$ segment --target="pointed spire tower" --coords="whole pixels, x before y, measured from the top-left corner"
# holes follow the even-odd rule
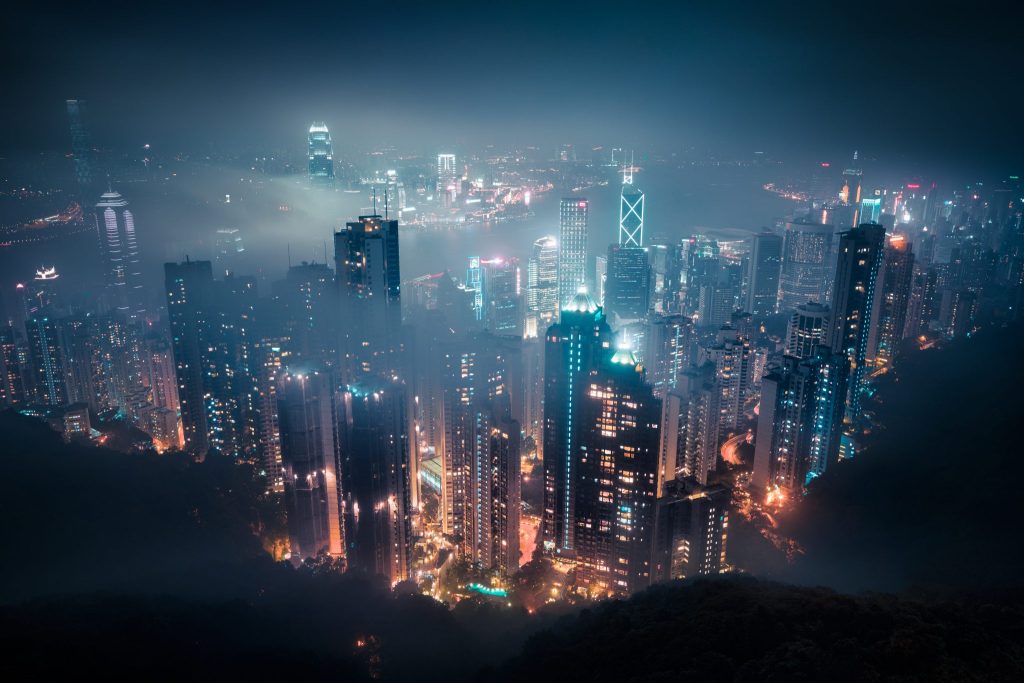
[[[625,247],[643,247],[644,208],[645,196],[643,192],[634,186],[633,181],[634,166],[632,151],[629,165],[623,167],[623,182],[620,203],[620,216],[618,236],[618,245]]]

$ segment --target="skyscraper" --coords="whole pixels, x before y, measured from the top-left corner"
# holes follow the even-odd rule
[[[578,582],[592,595],[626,595],[647,587],[651,579],[650,565],[657,481],[661,404],[645,381],[643,369],[629,351],[618,351],[599,365],[584,381],[573,426],[578,436],[576,498],[573,511],[575,527],[574,544]]]
[[[588,229],[589,205],[587,199],[579,197],[571,197],[560,200],[560,213],[559,258],[558,270],[559,278],[559,291],[558,302],[560,307],[572,301],[580,287],[586,284],[587,233]]]
[[[518,422],[512,419],[506,356],[490,335],[480,335],[453,343],[445,350],[443,376],[444,450],[442,454],[442,526],[445,532],[457,539],[456,545],[462,557],[487,569],[494,569],[510,574],[518,568],[520,485],[519,472],[520,428]]]
[[[282,451],[279,406],[280,383],[285,377],[290,356],[285,347],[286,339],[265,338],[256,343],[253,350],[254,360],[257,375],[254,382],[255,393],[253,404],[257,415],[256,426],[258,433],[258,452],[262,473],[265,478],[267,491],[278,494],[285,493],[284,467]]]
[[[616,327],[627,321],[637,321],[646,317],[650,303],[650,278],[651,270],[646,249],[634,246],[623,246],[614,244],[609,246],[607,264],[608,268],[605,292],[605,311]]]
[[[788,326],[785,354],[799,358],[807,358],[811,356],[814,347],[822,343],[828,329],[830,314],[830,307],[814,302],[809,302],[796,307],[791,316]]]
[[[342,516],[341,485],[338,472],[337,415],[334,392],[326,373],[312,372],[284,372],[278,381],[278,410],[281,456],[289,532],[292,555],[305,559],[326,553],[333,557],[343,557],[345,548]]]
[[[213,291],[212,268],[209,261],[188,261],[179,264],[165,263],[165,285],[174,359],[185,451],[197,458],[204,457],[209,446],[204,385],[203,351],[206,331],[211,315]]]
[[[902,235],[893,235],[888,239],[878,277],[880,285],[876,289],[875,315],[873,315],[868,348],[868,360],[881,363],[890,362],[904,337],[908,307],[910,300],[914,274],[914,255],[911,243]]]
[[[838,458],[848,376],[848,363],[845,355],[832,353],[827,346],[814,346],[810,356],[802,358],[786,355],[781,364],[763,379],[758,420],[752,483],[763,491],[781,490],[789,494],[798,493],[815,477],[820,475]]]
[[[13,325],[2,325],[0,329],[0,374],[0,406],[17,409],[27,403],[29,398],[26,393],[22,367],[19,358],[19,351]]]
[[[747,295],[745,299],[745,310],[756,316],[767,316],[773,314],[777,311],[779,283],[782,261],[783,237],[768,231],[764,231],[752,238]]]
[[[699,354],[699,364],[712,363],[715,369],[715,384],[719,393],[718,402],[718,419],[719,439],[723,440],[741,431],[747,399],[752,395],[754,372],[754,354],[749,339],[730,327],[722,327],[717,336],[716,343],[702,348]]]
[[[643,241],[645,194],[633,184],[633,178],[632,167],[627,167],[624,172],[622,189],[620,196],[620,212],[618,236],[618,245],[625,247],[643,247]]]
[[[693,337],[693,327],[691,319],[681,315],[660,316],[652,315],[647,322],[641,359],[647,371],[647,378],[656,396],[663,398],[668,391],[676,386],[679,376],[691,365]]]
[[[480,261],[482,275],[481,281],[484,327],[494,333],[502,335],[522,336],[522,310],[521,275],[518,258],[490,258]]]
[[[142,317],[145,313],[141,268],[133,214],[128,207],[128,202],[117,192],[111,190],[103,194],[95,207],[94,219],[103,254],[107,290],[110,306],[127,317]]]
[[[546,333],[544,383],[544,452],[545,500],[543,537],[546,545],[560,554],[568,554],[574,551],[576,482],[579,478],[578,463],[580,444],[578,411],[585,384],[592,370],[612,354],[613,336],[601,310],[587,294],[580,292],[562,308],[559,322],[549,328]]]
[[[678,477],[691,477],[700,483],[707,484],[710,473],[716,470],[719,439],[719,410],[720,392],[715,380],[715,366],[708,363],[698,368],[691,368],[683,372],[677,380],[677,386],[666,394],[662,419],[662,442],[659,469],[659,496],[664,489],[666,483]]]
[[[679,479],[669,482],[657,500],[653,536],[652,583],[720,573],[725,565],[728,523],[728,513],[731,496],[730,490],[720,485],[703,486],[694,479]]]
[[[412,555],[412,483],[407,390],[401,381],[366,377],[357,384],[349,385],[341,396],[339,427],[341,450],[342,489],[344,497],[346,555],[349,568],[369,574],[382,576],[392,584],[410,578]]]
[[[831,262],[834,226],[812,222],[802,219],[786,222],[779,290],[779,312],[787,312],[808,301],[827,302],[830,294],[828,287]]]
[[[863,224],[841,233],[834,287],[832,314],[827,340],[829,348],[846,355],[849,361],[851,376],[848,389],[847,417],[855,421],[860,417],[861,397],[866,369],[869,334],[873,316],[877,279],[883,256],[885,229],[881,226],[873,224]]]
[[[57,321],[44,313],[40,313],[27,320],[26,328],[32,366],[32,377],[35,390],[35,402],[44,405],[63,407],[68,404],[64,364],[60,341],[60,327]]]
[[[333,148],[330,133],[325,123],[321,122],[315,122],[309,127],[308,140],[308,172],[310,184],[314,187],[323,188],[331,188],[334,184]]]
[[[457,180],[458,175],[456,167],[456,155],[449,153],[442,153],[437,155],[437,177],[436,194],[443,206],[449,206],[457,196],[459,191]]]
[[[81,196],[91,198],[96,179],[95,154],[86,118],[86,102],[82,100],[68,99],[66,103],[72,146],[72,157],[74,165],[75,176]]]
[[[342,335],[343,370],[345,378],[352,380],[362,374],[390,373],[396,370],[401,321],[401,294],[398,229],[398,221],[383,219],[377,215],[361,217],[335,233],[334,241],[336,266],[335,275],[339,293],[339,325]]]
[[[555,237],[547,236],[538,239],[534,242],[527,269],[527,280],[526,301],[527,315],[525,329],[525,337],[532,338],[539,336],[556,320],[559,307],[558,290],[559,286],[558,275],[558,246]]]

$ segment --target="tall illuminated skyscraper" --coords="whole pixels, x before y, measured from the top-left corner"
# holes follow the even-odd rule
[[[559,290],[558,301],[560,307],[572,302],[580,287],[586,284],[587,239],[589,212],[589,201],[579,196],[561,199],[559,211],[560,221],[558,276],[559,274]]]
[[[599,365],[584,382],[573,427],[579,437],[578,472],[574,510],[575,532],[574,542],[578,581],[592,596],[626,595],[647,587],[651,579],[650,563],[657,483],[661,404],[645,381],[643,369],[629,351],[618,351]]]
[[[786,222],[779,289],[779,312],[788,312],[800,305],[810,301],[827,302],[831,293],[828,288],[831,265],[834,226],[801,219]]]
[[[863,171],[859,168],[858,157],[858,152],[854,150],[851,166],[843,170],[843,184],[840,194],[840,198],[844,206],[849,207],[851,214],[849,227],[857,227],[861,222],[862,183]]]
[[[525,337],[533,338],[543,333],[556,319],[559,307],[558,292],[558,246],[556,238],[549,236],[535,240],[527,268],[527,286],[526,295],[527,315]]]
[[[587,294],[580,292],[562,308],[559,322],[547,329],[545,342],[544,449],[545,500],[543,536],[546,546],[560,554],[569,554],[574,551],[576,483],[579,479],[578,466],[580,443],[578,409],[587,379],[592,371],[613,353],[613,335],[602,311]]]
[[[813,478],[822,474],[838,458],[847,385],[848,365],[845,355],[832,353],[827,346],[814,346],[810,355],[803,358],[785,355],[781,364],[763,379],[758,419],[754,469],[752,483],[763,491],[781,489],[788,494],[799,493]]]
[[[763,231],[751,239],[750,269],[744,310],[756,316],[767,316],[775,313],[778,305],[778,295],[783,249],[783,237],[768,231]]]
[[[487,569],[497,570],[510,574],[518,569],[519,549],[520,464],[519,460],[520,424],[512,419],[505,354],[487,334],[451,344],[444,352],[443,386],[444,446],[442,457],[442,527],[446,533],[458,539],[457,546],[462,557]]]
[[[88,125],[86,119],[86,102],[82,100],[68,99],[66,103],[72,146],[72,156],[76,179],[81,195],[91,200],[96,179],[95,154]]]
[[[338,468],[337,417],[335,394],[327,375],[319,372],[283,372],[278,381],[277,390],[281,456],[289,532],[292,555],[306,559],[325,553],[333,557],[343,557],[345,548],[340,484]]]
[[[308,172],[310,183],[313,187],[328,188],[333,187],[335,177],[333,159],[333,148],[330,133],[325,123],[321,122],[315,122],[309,127],[308,140]]]
[[[117,192],[112,190],[103,194],[95,207],[94,219],[102,250],[109,303],[114,309],[128,317],[142,317],[145,313],[141,268],[133,214],[128,207],[128,202]]]
[[[383,576],[391,585],[411,577],[412,547],[412,445],[409,437],[408,396],[405,385],[400,381],[366,377],[342,391],[339,413],[339,434],[341,442],[341,469],[343,480],[346,554],[349,568],[369,574]]]
[[[646,317],[650,306],[651,272],[647,250],[641,247],[611,244],[608,249],[607,276],[604,301],[607,314],[616,327],[628,321],[637,321]]]
[[[631,165],[623,170],[623,183],[620,196],[620,212],[618,236],[618,245],[624,247],[643,247],[643,241],[645,194],[633,184],[633,169]]]
[[[353,381],[361,374],[387,374],[396,370],[398,345],[401,331],[401,289],[399,255],[398,221],[384,219],[377,215],[361,217],[335,233],[335,274],[339,295],[340,326],[342,334],[343,372],[346,380]]]
[[[799,306],[792,313],[788,326],[785,354],[799,358],[806,358],[810,357],[815,346],[822,344],[827,333],[830,316],[830,307],[814,302],[810,302]]]
[[[875,315],[873,316],[868,349],[868,360],[884,363],[891,361],[905,335],[906,322],[914,275],[914,255],[911,243],[902,235],[893,235],[888,239],[878,279],[879,285],[876,289]]]
[[[442,153],[437,155],[437,177],[436,194],[443,206],[449,206],[457,196],[459,192],[457,181],[458,175],[456,167],[456,155],[451,153]]]
[[[851,369],[846,414],[849,419],[855,421],[860,417],[863,382],[867,369],[866,363],[870,328],[875,314],[874,307],[878,275],[883,258],[885,235],[885,230],[882,226],[873,224],[862,224],[841,234],[839,248],[829,332],[826,338],[829,348],[846,355]]]
[[[39,313],[27,321],[26,328],[32,366],[32,377],[35,390],[35,401],[40,404],[59,407],[68,404],[68,399],[63,356],[61,352],[60,335],[60,327],[57,321],[43,313]]]
[[[522,311],[521,275],[518,258],[498,258],[481,260],[481,298],[485,328],[496,334],[505,335],[522,336]]]

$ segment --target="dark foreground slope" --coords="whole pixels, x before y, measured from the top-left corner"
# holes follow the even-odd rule
[[[521,655],[500,669],[497,678],[504,681],[538,680],[548,676],[560,681],[700,681],[704,683],[732,681],[1024,681],[1024,615],[1019,604],[997,606],[969,601],[926,604],[889,595],[845,596],[826,589],[800,588],[746,578],[726,578],[658,586],[627,601],[603,604],[560,622],[556,627],[531,637]]]

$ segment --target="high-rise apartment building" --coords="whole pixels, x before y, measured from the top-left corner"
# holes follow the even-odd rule
[[[31,376],[35,391],[35,402],[44,405],[61,407],[68,404],[64,359],[61,350],[59,322],[42,312],[27,320],[26,329],[32,369]]]
[[[757,428],[754,469],[752,483],[762,491],[780,490],[790,494],[798,493],[815,477],[820,475],[838,458],[848,377],[848,363],[845,354],[833,354],[828,347],[815,345],[810,355],[802,358],[786,355],[781,364],[763,379]]]
[[[291,550],[293,556],[305,559],[325,553],[333,557],[344,557],[345,551],[340,474],[338,470],[339,457],[336,394],[327,375],[316,371],[290,371],[280,374],[277,391],[281,462]]]
[[[830,310],[828,306],[813,301],[797,306],[794,310],[788,323],[785,354],[799,358],[807,358],[811,356],[815,346],[822,344],[828,330],[830,315]]]
[[[725,568],[730,490],[719,484],[705,486],[691,478],[670,481],[657,501],[653,537],[652,583],[718,574]]]
[[[891,362],[900,343],[904,339],[907,315],[912,290],[914,274],[914,255],[911,242],[902,235],[893,235],[888,239],[878,277],[880,286],[876,287],[875,315],[873,315],[868,348],[868,360],[878,363],[886,363]]]

